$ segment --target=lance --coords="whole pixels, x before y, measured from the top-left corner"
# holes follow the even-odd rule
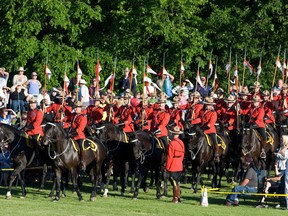
[[[146,65],[146,61],[144,58],[143,67],[143,85],[142,100],[142,106],[141,121],[141,127],[143,131],[144,123],[144,109],[145,111],[144,107],[144,103],[145,97],[144,93],[145,85],[145,80],[144,82],[145,78],[146,73],[145,75],[146,68],[145,70]]]
[[[240,120],[239,109],[240,107],[238,99],[239,93],[239,86],[238,77],[238,73],[237,71],[237,75],[236,80],[234,76],[236,88],[236,102],[235,106],[236,110],[236,128],[239,133],[240,125]],[[236,53],[235,60],[235,70],[239,71],[238,70],[238,62],[237,55]],[[237,135],[237,141],[238,139],[238,133]]]
[[[76,103],[78,100],[78,91],[79,85],[78,74],[79,62],[77,58],[77,62],[76,77]]]
[[[130,76],[130,89],[129,90],[131,91],[129,91],[131,95],[132,86],[133,74],[135,59],[135,53],[134,51],[132,62],[131,74],[129,74]]]
[[[208,81],[210,73],[210,68],[209,70],[210,64],[210,63],[212,60],[213,47],[210,54],[210,58],[208,66],[208,72],[207,77],[206,81],[207,79],[206,84],[206,89],[208,86]]]
[[[165,81],[163,77],[164,77],[163,74],[163,70],[165,66],[165,51],[163,54],[162,70],[162,78],[161,76],[162,82],[162,88],[161,88],[163,93],[164,91],[166,94],[164,87],[164,83]]]
[[[257,83],[259,81],[259,77],[262,69],[262,58],[263,46],[260,53],[260,55],[259,64],[257,70]]]
[[[283,72],[283,82],[286,83],[287,79],[287,72],[286,67],[287,69],[286,60],[286,47],[284,50],[284,55],[283,66],[283,70],[282,68]]]
[[[182,63],[183,65],[182,60],[182,55],[183,57],[182,53],[182,49],[181,51],[180,64],[180,76],[179,85],[181,89],[181,87],[182,73],[183,73],[182,70]]]
[[[113,73],[112,86],[112,90],[111,88],[113,94],[114,88],[114,83],[116,72],[117,58],[116,56],[114,59],[114,66]]]
[[[218,56],[216,56],[215,64],[215,68],[214,81],[213,80],[214,85],[213,92],[215,92],[217,90],[216,85],[217,70],[218,64]]]
[[[243,68],[242,84],[242,89],[244,87],[245,73],[246,65],[245,67],[246,61],[246,55],[247,47],[245,47],[244,59],[243,64],[244,67]]]
[[[116,72],[117,61],[117,57],[115,57],[114,60],[114,66],[113,71],[112,82],[111,95],[110,102],[111,106],[109,112],[109,120],[107,121],[111,122],[113,110],[112,104],[113,106],[113,95],[114,87]]]
[[[272,88],[271,86],[272,89],[275,83],[277,68],[277,62],[279,59],[281,49],[281,45],[280,44],[277,57],[276,64],[275,68],[274,73],[272,84]]]
[[[65,81],[67,74],[66,74],[68,66],[67,61],[67,59],[65,63],[64,78],[63,86],[62,101],[62,108],[64,103],[64,99],[65,85],[66,87]]]
[[[201,82],[200,75],[200,70],[199,72],[200,68],[200,61],[199,59],[197,71],[196,74],[197,72],[196,77],[195,89],[197,92],[198,82],[197,78],[199,77],[199,78]]]
[[[230,73],[231,67],[232,53],[232,47],[230,47],[229,61],[228,65],[229,63],[228,74],[228,95],[230,91]]]
[[[45,76],[44,77],[44,89],[46,89],[47,78],[46,69],[48,65],[48,51],[47,49],[46,58],[46,62],[44,72]]]
[[[96,56],[97,61],[96,59],[95,73],[96,73],[95,75],[96,83],[94,95],[96,97],[98,94],[99,96],[99,88],[100,86],[99,81],[100,83],[99,75],[100,71],[99,70],[100,65],[99,58],[99,49],[97,49]]]

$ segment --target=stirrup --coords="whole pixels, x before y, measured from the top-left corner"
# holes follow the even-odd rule
[[[266,153],[263,151],[261,151],[260,156],[260,158],[265,159],[266,157]]]

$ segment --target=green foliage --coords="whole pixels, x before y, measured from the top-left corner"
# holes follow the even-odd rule
[[[260,79],[266,88],[271,87],[275,66],[275,62],[279,45],[285,48],[287,44],[287,6],[283,0],[266,0],[260,1],[248,0],[244,1],[228,0],[221,1],[195,0],[176,0],[172,1],[164,0],[112,0],[45,0],[41,1],[33,0],[1,0],[0,5],[0,50],[0,64],[15,74],[18,67],[24,66],[28,72],[37,71],[43,84],[44,76],[43,70],[48,57],[49,67],[53,73],[51,81],[46,84],[50,87],[62,85],[63,76],[66,60],[68,64],[67,74],[70,78],[75,76],[77,59],[88,83],[95,73],[95,65],[98,58],[102,64],[101,80],[104,81],[114,69],[114,58],[117,57],[117,63],[116,80],[120,78],[125,67],[131,67],[134,58],[140,81],[143,73],[143,62],[145,58],[154,70],[159,71],[164,63],[168,71],[174,75],[178,81],[181,53],[185,64],[186,76],[192,80],[194,80],[199,60],[201,66],[200,70],[202,75],[207,76],[210,52],[213,47],[213,63],[218,56],[218,75],[221,87],[226,88],[227,80],[225,73],[225,66],[229,59],[229,51],[232,46],[232,66],[236,63],[236,53],[239,67],[239,76],[242,77],[243,71],[243,60],[245,47],[247,47],[247,59],[256,69],[258,65],[261,51],[262,51],[262,73]],[[250,77],[246,69],[245,84],[249,85],[255,81],[255,75]],[[281,74],[277,72],[277,78],[281,78]],[[283,49],[280,56],[283,61]],[[165,61],[162,60],[165,52]]]

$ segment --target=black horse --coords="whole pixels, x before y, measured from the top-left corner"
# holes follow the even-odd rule
[[[212,142],[209,137],[207,140],[207,135],[205,135],[203,131],[202,132],[198,125],[196,128],[191,128],[191,131],[186,135],[190,136],[189,143],[189,151],[191,155],[192,163],[192,188],[194,191],[194,193],[197,193],[199,181],[203,186],[203,182],[201,178],[201,175],[205,166],[209,164],[212,168],[213,175],[212,184],[213,188],[221,186],[221,179],[223,175],[223,171],[225,164],[226,156],[228,149],[228,140],[224,135],[220,136],[225,147],[219,147],[220,163],[214,161],[214,151],[212,147]],[[217,185],[217,177],[219,174],[219,180]]]
[[[266,159],[264,159],[260,158],[260,154],[262,147],[261,141],[261,137],[257,131],[256,130],[249,127],[243,127],[242,130],[242,136],[241,155],[244,156],[250,156],[252,157],[257,168],[267,170],[269,176],[269,173],[275,160],[275,153],[280,143],[280,139],[277,133],[273,127],[267,124],[266,126],[267,138],[267,143],[265,147],[266,157]]]
[[[165,152],[166,150],[163,144],[160,139],[158,139],[154,136],[140,130],[135,132],[136,138],[139,142],[137,142],[138,147],[134,151],[136,155],[137,163],[138,171],[139,169],[138,181],[135,188],[133,199],[138,199],[139,189],[142,182],[144,191],[147,189],[146,180],[149,170],[154,173],[155,182],[156,188],[156,196],[158,200],[162,196],[160,190],[161,186],[160,171],[162,171],[164,178],[164,189],[163,196],[167,196],[167,174],[164,165],[166,161],[166,156]]]
[[[54,170],[56,174],[56,195],[54,201],[58,201],[60,198],[60,187],[62,170],[69,171],[71,174],[72,183],[80,201],[84,200],[77,183],[78,181],[80,158],[78,151],[78,144],[71,139],[67,137],[65,132],[61,125],[51,123],[47,123],[46,127],[46,131],[42,141],[43,146],[48,146],[48,153],[50,148],[53,148],[55,152],[54,155],[49,155],[54,162]],[[98,180],[100,176],[101,172],[101,167],[106,155],[106,149],[103,144],[99,140],[95,139],[90,139],[94,142],[90,146],[83,150],[85,152],[85,156],[83,160],[87,166],[87,171],[90,175],[91,180],[92,184],[92,190],[90,200],[93,201],[96,199],[96,191]]]
[[[10,176],[8,190],[6,194],[6,198],[8,199],[12,197],[11,192],[12,187],[13,183],[17,177],[21,185],[22,192],[21,196],[24,197],[26,196],[26,192],[24,178],[22,175],[23,171],[27,166],[31,164],[35,155],[33,146],[29,146],[29,144],[33,143],[30,138],[28,138],[24,132],[20,131],[13,127],[9,125],[5,124],[0,124],[0,145],[1,149],[9,147],[10,153],[10,158],[13,164],[14,169]],[[43,185],[43,182],[40,184]]]
[[[113,169],[114,185],[117,178],[118,173],[120,173],[121,191],[121,195],[124,195],[125,189],[127,185],[128,168],[126,164],[129,164],[129,168],[132,175],[132,183],[131,187],[130,192],[134,192],[134,181],[136,168],[136,164],[135,155],[137,155],[137,145],[136,145],[138,141],[133,134],[129,134],[125,133],[118,127],[113,124],[108,122],[105,122],[100,125],[93,125],[92,128],[93,133],[104,143],[107,149],[107,156],[104,169],[102,172],[102,177],[106,172],[106,178],[104,178],[105,182],[104,181],[105,187],[103,196],[106,197],[108,193],[108,187],[110,180],[110,176],[112,167],[113,165]]]

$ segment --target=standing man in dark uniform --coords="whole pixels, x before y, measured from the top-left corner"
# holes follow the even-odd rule
[[[179,139],[179,135],[182,134],[179,127],[175,126],[171,132],[175,135],[173,139],[169,144],[167,157],[166,168],[167,171],[170,172],[170,176],[171,182],[173,186],[173,198],[172,202],[175,203],[181,202],[180,199],[180,193],[181,195],[180,188],[180,181],[181,173],[183,170],[183,162],[185,151],[185,147],[183,142]]]

